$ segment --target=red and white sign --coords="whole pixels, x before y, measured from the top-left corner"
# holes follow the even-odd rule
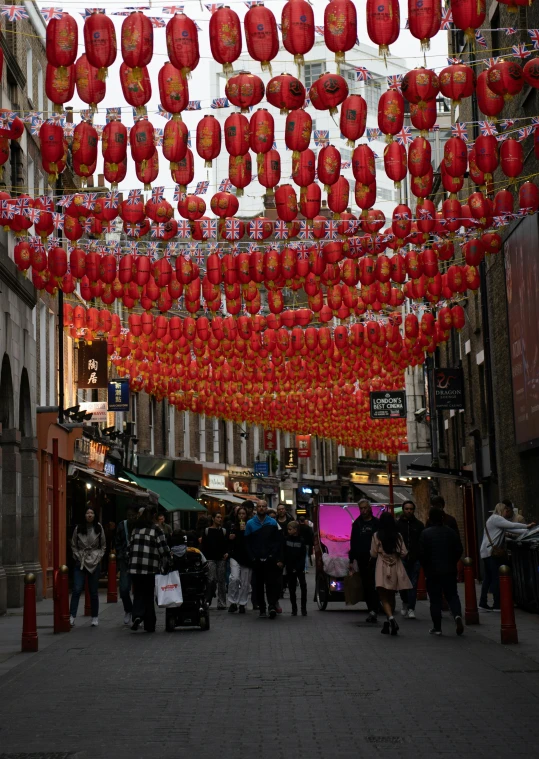
[[[264,450],[268,451],[272,451],[276,450],[277,442],[277,436],[275,430],[270,430],[266,429],[264,432]]]
[[[296,435],[296,447],[298,451],[298,458],[311,458],[311,435]]]

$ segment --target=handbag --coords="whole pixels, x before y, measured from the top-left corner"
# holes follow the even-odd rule
[[[347,575],[344,579],[344,585],[345,605],[354,605],[364,600],[364,594],[360,574],[356,572],[351,575]]]
[[[485,529],[486,533],[491,549],[491,556],[500,561],[505,562],[508,560],[508,552],[506,548],[500,543],[500,545],[494,545],[490,536],[487,525],[485,522]],[[505,538],[502,532],[502,544]]]
[[[183,602],[183,598],[179,573],[176,570],[167,574],[157,574],[155,578],[155,592],[157,601],[157,605],[161,608],[176,608],[181,606]]]

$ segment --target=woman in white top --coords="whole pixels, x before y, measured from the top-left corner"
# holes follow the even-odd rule
[[[521,533],[527,531],[531,525],[509,521],[508,517],[512,517],[512,508],[503,503],[498,503],[492,514],[487,520],[480,551],[480,555],[483,561],[484,569],[484,574],[479,605],[480,611],[500,611],[500,603],[499,569],[503,562],[500,558],[492,555],[492,548],[503,548],[507,533]],[[492,590],[494,602],[493,607],[488,606],[488,590]]]

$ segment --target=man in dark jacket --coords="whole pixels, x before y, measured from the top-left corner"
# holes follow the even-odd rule
[[[349,557],[351,571],[353,571],[352,561],[356,560],[361,579],[365,600],[369,613],[366,621],[370,623],[377,623],[377,613],[379,602],[375,586],[375,561],[370,554],[372,538],[379,528],[379,520],[373,516],[370,502],[366,499],[361,499],[358,504],[360,511],[360,516],[354,521],[351,533]]]
[[[276,563],[281,562],[283,543],[279,528],[275,519],[267,516],[267,504],[263,501],[258,502],[256,515],[248,521],[245,529],[246,549],[253,564],[257,591],[257,603],[259,607],[259,617],[266,617],[266,596],[268,606],[269,616],[272,620],[276,617],[279,591],[279,568]]]
[[[445,512],[445,499],[439,495],[431,498],[431,508],[438,508],[442,513],[443,524],[449,527],[456,532],[460,540],[460,533],[456,519],[451,515]],[[426,526],[428,527],[433,526],[429,517]]]
[[[415,504],[411,501],[405,501],[403,505],[403,513],[401,517],[397,522],[397,528],[402,537],[408,552],[406,558],[402,560],[413,588],[409,590],[400,591],[400,596],[403,604],[401,612],[402,616],[411,619],[416,619],[415,613],[417,594],[417,587],[420,569],[419,556],[419,540],[424,527],[423,523],[415,517]]]
[[[307,589],[305,577],[305,570],[306,548],[305,542],[299,531],[299,524],[295,521],[291,521],[287,527],[287,533],[284,539],[284,544],[283,563],[286,568],[288,580],[292,610],[292,615],[297,617],[297,610],[296,587],[298,580],[301,590],[301,612],[302,616],[307,616]]]
[[[462,635],[464,630],[460,600],[457,589],[457,564],[464,551],[458,534],[452,529],[443,523],[443,510],[433,507],[429,513],[429,526],[422,532],[419,542],[419,558],[425,572],[427,590],[430,602],[430,611],[433,624],[430,634],[441,635],[442,605],[442,594],[446,598],[455,621],[457,635]]]

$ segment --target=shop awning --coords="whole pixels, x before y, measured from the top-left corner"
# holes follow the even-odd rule
[[[378,503],[389,504],[389,486],[384,485],[364,484],[353,483],[356,490],[373,503]],[[412,499],[412,493],[410,489],[394,485],[393,492],[394,505],[401,505],[404,501]]]
[[[156,493],[159,500],[159,504],[169,512],[178,511],[206,511],[206,508],[200,503],[194,499],[169,479],[142,476],[130,473],[126,473],[126,477],[141,486]]]
[[[243,499],[237,497],[228,491],[220,490],[215,490],[205,489],[201,495],[209,497],[229,503],[235,504],[235,505],[243,503]]]
[[[146,489],[142,490],[127,483],[101,473],[79,464],[70,464],[68,472],[68,476],[76,476],[82,479],[93,480],[106,492],[113,494],[126,496],[147,501],[150,495]],[[144,505],[141,501],[140,506]]]

